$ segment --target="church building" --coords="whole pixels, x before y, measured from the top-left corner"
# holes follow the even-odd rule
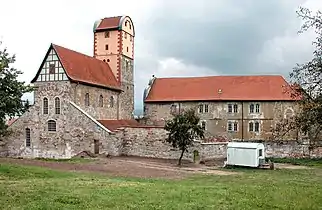
[[[6,146],[9,156],[64,158],[69,158],[85,150],[97,153],[115,151],[115,144],[107,145],[117,138],[109,128],[110,125],[115,129],[120,126],[137,124],[133,117],[134,111],[134,77],[133,73],[134,55],[134,42],[135,32],[133,23],[129,15],[100,19],[94,23],[93,33],[94,37],[93,50],[93,56],[89,56],[55,44],[51,44],[31,83],[35,86],[34,97],[34,103],[27,112],[12,123],[9,130],[13,131]]]

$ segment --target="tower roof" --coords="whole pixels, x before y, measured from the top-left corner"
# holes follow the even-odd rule
[[[106,17],[102,19],[95,21],[93,28],[93,32],[109,30],[122,30],[122,25],[123,21],[127,18],[132,22],[133,28],[133,33],[135,33],[134,30],[134,26],[132,21],[130,17],[128,16],[116,16],[112,17]]]

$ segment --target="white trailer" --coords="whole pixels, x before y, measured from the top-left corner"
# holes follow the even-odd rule
[[[238,142],[229,142],[227,146],[227,160],[226,165],[237,166],[241,166],[258,167],[265,164],[265,149],[264,144],[260,143]]]

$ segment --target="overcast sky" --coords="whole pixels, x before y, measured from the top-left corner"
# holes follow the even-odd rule
[[[133,20],[136,32],[135,59],[135,105],[137,110],[142,110],[142,92],[153,73],[156,77],[189,76],[248,74],[282,74],[286,77],[296,63],[304,62],[311,58],[313,34],[307,33],[300,35],[296,34],[302,23],[297,17],[295,12],[300,5],[315,10],[322,9],[322,0],[200,0],[196,1],[190,0],[121,0],[115,1],[107,0],[57,0],[53,1],[43,0],[1,0],[0,25],[0,38],[11,53],[15,53],[17,59],[15,67],[25,72],[21,79],[29,83],[36,73],[50,44],[54,43],[92,56],[93,48],[93,24],[95,20],[105,17],[123,15],[129,15]]]

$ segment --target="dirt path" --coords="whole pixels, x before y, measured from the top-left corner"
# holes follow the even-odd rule
[[[233,172],[222,171],[215,167],[209,167],[200,165],[196,165],[192,163],[184,163],[183,167],[176,167],[176,161],[170,160],[150,159],[146,158],[124,157],[117,157],[115,158],[101,158],[91,162],[85,163],[75,163],[61,162],[47,161],[31,159],[20,159],[0,158],[0,162],[18,164],[38,166],[61,170],[72,171],[78,171],[102,173],[113,176],[129,177],[152,178],[157,178],[180,179],[187,176],[199,173],[204,174],[226,175],[237,174]]]

